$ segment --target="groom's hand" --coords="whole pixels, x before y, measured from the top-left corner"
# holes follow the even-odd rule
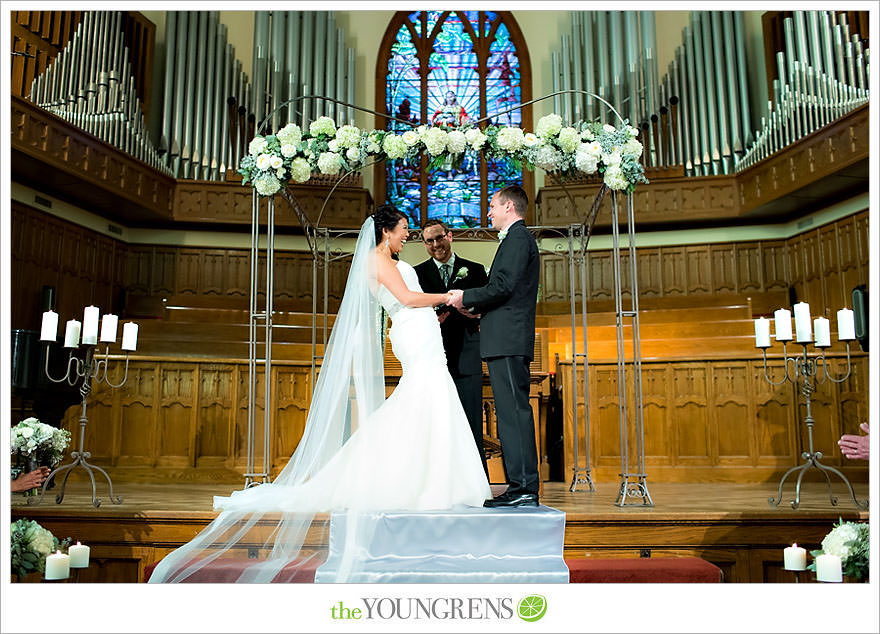
[[[462,300],[463,296],[463,292],[459,289],[453,289],[449,291],[449,297],[446,302],[446,304],[455,308],[459,309],[463,308]]]

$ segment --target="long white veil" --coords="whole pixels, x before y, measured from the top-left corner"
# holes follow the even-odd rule
[[[358,424],[364,424],[384,400],[384,370],[381,343],[380,307],[376,297],[375,234],[374,223],[371,216],[362,225],[354,252],[343,298],[325,351],[302,438],[289,462],[271,484],[264,484],[233,493],[229,499],[232,510],[225,510],[191,541],[169,554],[158,564],[150,578],[151,583],[186,581],[201,569],[222,557],[241,561],[258,548],[257,562],[249,566],[241,566],[242,571],[235,581],[249,583],[269,583],[287,566],[315,565],[315,560],[326,558],[326,516],[316,514],[330,509],[305,507],[286,512],[299,489],[338,452]]]

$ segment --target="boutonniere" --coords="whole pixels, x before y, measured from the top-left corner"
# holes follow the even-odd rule
[[[504,229],[504,230],[499,231],[498,236],[499,242],[503,241],[508,233],[508,229]]]
[[[457,281],[465,278],[468,274],[468,268],[466,267],[461,267],[457,272],[453,281]]]

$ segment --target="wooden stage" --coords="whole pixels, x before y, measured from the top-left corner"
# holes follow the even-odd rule
[[[546,482],[542,504],[566,511],[565,557],[700,557],[722,568],[726,582],[794,582],[793,574],[782,570],[782,549],[794,542],[814,550],[838,519],[867,521],[870,513],[856,508],[842,483],[833,483],[839,502],[832,507],[824,482],[803,482],[799,509],[793,510],[789,504],[794,494],[794,483],[787,480],[781,505],[772,508],[766,500],[777,493],[778,482],[742,484],[724,483],[649,483],[655,507],[615,506],[618,482],[597,482],[597,492],[570,492],[563,482]],[[114,482],[115,492],[125,498],[122,505],[109,504],[106,486],[97,489],[104,503],[94,509],[88,481],[70,479],[63,504],[56,504],[53,489],[39,506],[29,506],[21,495],[12,496],[12,520],[24,517],[38,521],[60,538],[69,536],[91,546],[92,564],[79,579],[84,582],[137,582],[143,579],[143,569],[189,539],[215,516],[212,509],[213,495],[226,495],[241,487],[241,483]],[[853,483],[859,501],[868,497],[867,483]]]

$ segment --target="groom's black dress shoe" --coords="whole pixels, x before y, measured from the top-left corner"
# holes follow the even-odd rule
[[[538,506],[538,495],[533,493],[523,492],[514,493],[506,492],[490,500],[484,501],[484,507],[493,508],[505,507]]]

